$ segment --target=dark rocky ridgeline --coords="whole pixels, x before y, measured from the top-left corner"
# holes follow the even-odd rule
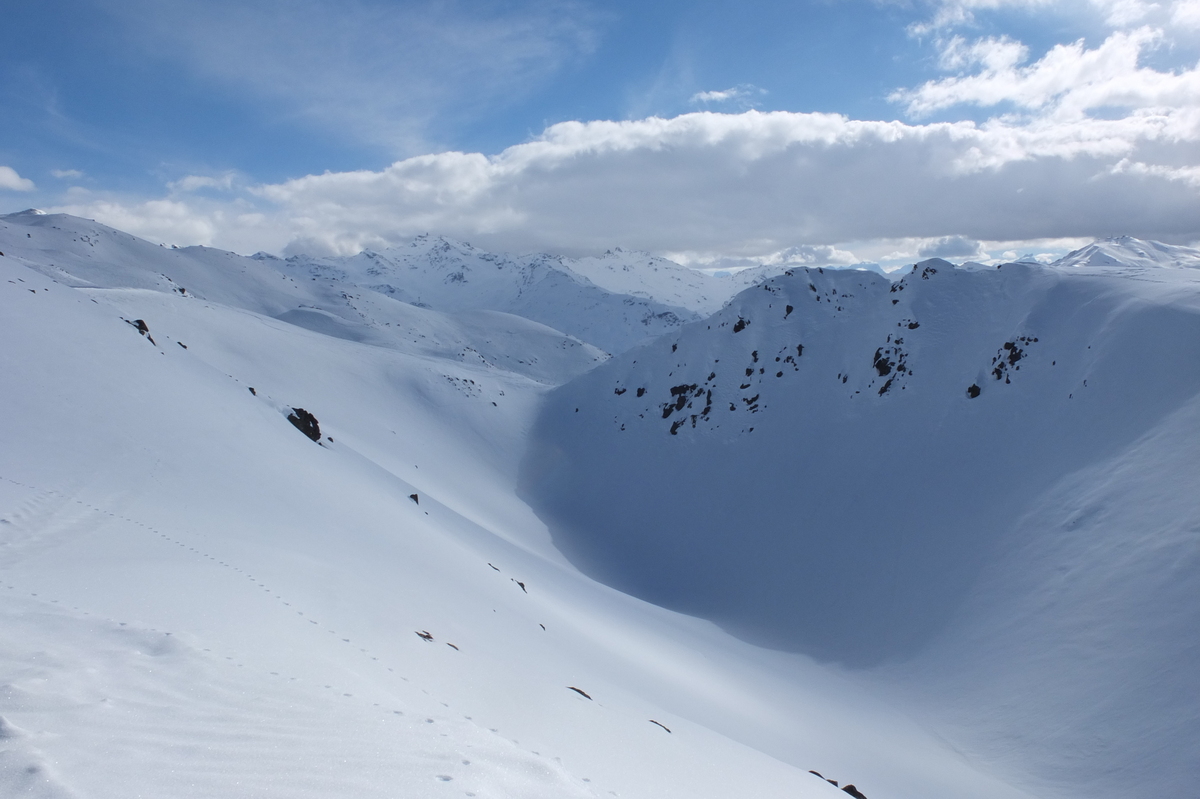
[[[293,408],[287,419],[299,430],[315,442],[319,442],[321,437],[321,433],[318,421],[314,415],[302,408]]]

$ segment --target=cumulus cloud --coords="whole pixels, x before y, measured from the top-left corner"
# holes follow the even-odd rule
[[[852,252],[829,245],[799,245],[786,248],[776,253],[772,253],[757,260],[764,265],[792,265],[803,266],[826,265],[851,265],[860,261]]]
[[[908,29],[911,34],[921,36],[940,33],[952,28],[970,26],[976,23],[976,15],[982,12],[1021,11],[1027,12],[1063,6],[1053,0],[936,0],[933,17],[911,24]],[[1160,23],[1186,21],[1194,11],[1197,0],[1089,0],[1085,5],[1109,27],[1118,28],[1147,23]]]
[[[923,258],[964,259],[979,258],[986,258],[987,254],[981,242],[959,235],[952,235],[937,238],[924,242],[918,247],[917,254]]]
[[[13,168],[6,166],[0,166],[0,190],[23,191],[31,191],[35,189],[35,184],[31,180],[21,177]]]
[[[689,101],[694,104],[701,104],[705,105],[735,102],[744,107],[749,107],[753,105],[752,100],[756,97],[767,94],[765,90],[750,84],[742,84],[725,90],[704,91],[693,94]]]
[[[1171,14],[1171,23],[1179,28],[1190,29],[1200,29],[1200,0],[1183,0],[1174,4]]]
[[[954,74],[892,95],[915,116],[963,105],[1002,109],[984,122],[913,122],[857,120],[826,113],[700,111],[667,118],[562,122],[496,154],[445,151],[405,158],[379,170],[332,172],[255,186],[234,175],[190,176],[171,183],[166,198],[151,203],[89,197],[72,200],[71,210],[145,234],[248,251],[351,253],[430,231],[495,249],[589,254],[618,245],[660,253],[676,253],[698,263],[745,259],[751,262],[846,263],[856,253],[879,261],[879,248],[862,242],[903,241],[903,255],[984,258],[984,242],[1007,242],[1005,250],[1023,242],[1126,234],[1180,243],[1200,240],[1200,67],[1161,71],[1141,62],[1163,39],[1162,31],[1146,26],[1113,33],[1092,49],[1079,42],[1058,46],[1033,61],[1023,43],[1004,37],[939,39],[940,64]],[[745,87],[697,95],[696,102],[727,102]]]
[[[959,36],[948,41],[943,52],[942,62],[953,66],[980,66],[978,72],[932,80],[916,89],[894,92],[890,99],[905,104],[909,113],[919,116],[960,104],[987,106],[1009,103],[1023,109],[1053,112],[1056,119],[1078,118],[1101,108],[1161,109],[1161,113],[1184,117],[1183,123],[1194,127],[1196,111],[1200,110],[1200,65],[1178,72],[1163,72],[1139,65],[1143,54],[1162,39],[1162,30],[1146,27],[1112,34],[1098,47],[1088,50],[1082,41],[1056,46],[1034,64],[1019,66],[1027,54],[1022,46],[1006,39],[982,39],[968,45]]]
[[[228,191],[233,188],[236,176],[231,171],[218,176],[207,176],[189,175],[167,184],[169,189],[173,192],[181,193],[192,192],[204,189],[211,189]]]
[[[994,241],[1129,234],[1172,241],[1200,239],[1200,193],[1189,178],[1200,136],[1200,125],[1173,112],[1144,110],[1120,119],[1079,119],[1051,124],[1040,120],[914,124],[854,120],[833,114],[746,111],[738,114],[692,113],[671,118],[559,123],[533,140],[494,154],[448,152],[403,159],[384,169],[330,173],[247,187],[230,200],[179,194],[163,205],[73,204],[76,211],[138,232],[179,223],[208,243],[243,250],[281,250],[293,241],[328,252],[352,252],[432,230],[496,249],[574,254],[600,252],[615,244],[650,251],[764,257],[793,247],[886,238],[955,236]],[[148,220],[139,226],[129,218],[141,214]]]

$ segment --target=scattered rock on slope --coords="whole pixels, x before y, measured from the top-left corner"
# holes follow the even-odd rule
[[[299,430],[315,442],[319,442],[321,437],[321,433],[318,421],[314,415],[302,408],[293,408],[287,419]]]

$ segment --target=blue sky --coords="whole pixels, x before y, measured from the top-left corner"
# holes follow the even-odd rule
[[[429,229],[498,247],[584,253],[615,245],[640,247],[698,262],[836,250],[873,261],[941,248],[984,256],[1010,247],[1060,248],[1088,236],[1127,233],[1191,242],[1200,236],[1200,165],[1196,116],[1200,21],[1198,0],[1049,3],[1032,0],[945,0],[941,2],[462,2],[155,0],[46,0],[7,9],[0,45],[0,212],[34,205],[83,213],[155,240],[253,249],[354,251]],[[903,197],[915,183],[936,184],[925,215],[889,210],[886,194]],[[828,121],[813,114],[905,126],[899,135],[884,127],[817,133]],[[1130,208],[1092,207],[1096,186]],[[974,124],[976,143],[939,123]],[[428,161],[457,151],[479,159]],[[638,125],[655,117],[675,125]],[[994,209],[979,193],[997,195]]]

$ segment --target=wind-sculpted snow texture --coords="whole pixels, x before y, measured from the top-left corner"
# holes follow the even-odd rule
[[[919,263],[894,282],[867,272],[798,269],[746,291],[713,317],[621,356],[551,393],[524,465],[522,491],[549,524],[556,544],[587,573],[652,602],[715,621],[747,640],[857,667],[880,666],[932,691],[956,683],[963,726],[972,713],[989,717],[975,744],[1008,759],[1035,763],[1049,796],[1087,782],[1092,797],[1187,793],[1200,775],[1192,755],[1200,741],[1200,658],[1193,642],[1200,611],[1200,508],[1200,451],[1195,409],[1200,406],[1200,272],[1137,263],[1149,243],[1121,239],[1101,246],[1118,264],[1094,267],[1078,252],[1060,266]],[[958,678],[931,682],[931,671]],[[1159,459],[1171,468],[1141,469]]]
[[[641,291],[641,296],[605,290],[568,268],[563,259],[548,255],[514,256],[485,252],[441,237],[421,236],[406,244],[378,252],[366,251],[350,258],[295,256],[275,263],[277,267],[298,279],[330,278],[353,283],[419,306],[445,311],[488,310],[508,312],[550,326],[610,352],[623,352],[641,341],[675,330],[683,323],[700,317],[690,306],[668,305]]]

